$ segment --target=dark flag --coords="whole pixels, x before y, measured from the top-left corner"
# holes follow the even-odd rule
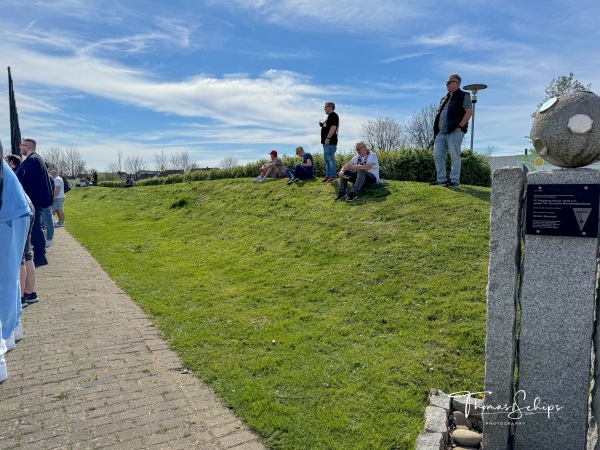
[[[21,135],[16,104],[15,99],[12,78],[10,68],[8,66],[9,99],[10,122],[11,132],[11,150],[12,154],[19,155],[20,153]]]

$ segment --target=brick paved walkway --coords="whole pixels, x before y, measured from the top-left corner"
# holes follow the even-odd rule
[[[26,308],[22,318],[24,338],[6,357],[9,378],[0,388],[0,449],[24,448],[37,449],[223,449],[256,450],[265,448],[259,438],[215,397],[213,392],[185,370],[177,356],[170,350],[142,311],[123,291],[118,288],[90,255],[63,229],[56,229],[53,247],[48,249],[50,265],[38,269],[36,290],[41,301]]]

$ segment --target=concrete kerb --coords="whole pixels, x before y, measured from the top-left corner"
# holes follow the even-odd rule
[[[91,256],[63,229],[56,229],[53,246],[48,249],[49,266],[38,268],[36,288],[40,301],[24,310],[22,319],[24,338],[6,358],[9,378],[0,388],[0,447],[4,449],[18,447],[45,448],[51,443],[53,448],[182,448],[263,450],[265,446],[234,413],[221,403],[212,390],[188,372],[141,309],[114,283]]]

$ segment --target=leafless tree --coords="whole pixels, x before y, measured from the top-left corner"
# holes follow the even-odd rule
[[[433,147],[434,135],[434,122],[438,106],[434,103],[432,103],[413,114],[409,120],[407,128],[407,133],[412,146],[420,148],[428,148]]]
[[[185,151],[172,155],[170,159],[170,165],[172,169],[176,170],[180,170],[185,172],[189,172],[195,165],[191,160],[189,152]]]
[[[165,155],[164,150],[160,150],[162,151],[160,153],[156,153],[154,154],[155,164],[156,171],[163,172],[167,170],[169,165],[169,161],[167,155]]]
[[[146,162],[140,154],[135,156],[129,156],[125,158],[124,165],[126,172],[134,177],[136,180],[139,172],[146,169]]]
[[[219,167],[222,169],[228,169],[233,168],[239,165],[239,159],[232,156],[225,156],[219,163]]]
[[[85,172],[85,167],[86,165],[79,150],[76,145],[71,145],[65,149],[64,154],[65,165],[65,169],[64,173],[71,178],[75,178],[79,174]]]
[[[375,150],[386,151],[394,150],[402,148],[406,143],[406,137],[403,125],[394,119],[389,117],[381,117],[371,120],[361,126],[361,136],[368,147]]]
[[[66,164],[63,149],[59,146],[54,146],[56,147],[51,147],[47,150],[40,152],[41,155],[44,160],[50,167],[55,169],[60,175],[65,174]]]
[[[115,174],[116,174],[120,171],[119,168],[118,163],[114,162],[107,164],[106,169],[106,173]]]

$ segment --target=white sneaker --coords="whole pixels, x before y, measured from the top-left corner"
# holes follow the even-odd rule
[[[15,349],[16,347],[15,337],[14,333],[14,331],[8,339],[5,339],[6,351],[7,352],[9,352]]]
[[[52,240],[46,240],[46,248],[50,247],[52,246],[53,242]]]
[[[3,355],[1,356],[0,357],[0,384],[6,380],[7,378],[7,370],[5,360]]]
[[[261,178],[258,182],[260,183],[267,182],[268,178],[267,180],[267,177],[261,177]]]
[[[15,328],[14,331],[14,336],[15,342],[20,342],[18,341],[22,340],[23,336],[21,323],[19,322]]]
[[[252,181],[256,182],[260,182],[260,181],[262,178],[263,177],[259,176]]]

